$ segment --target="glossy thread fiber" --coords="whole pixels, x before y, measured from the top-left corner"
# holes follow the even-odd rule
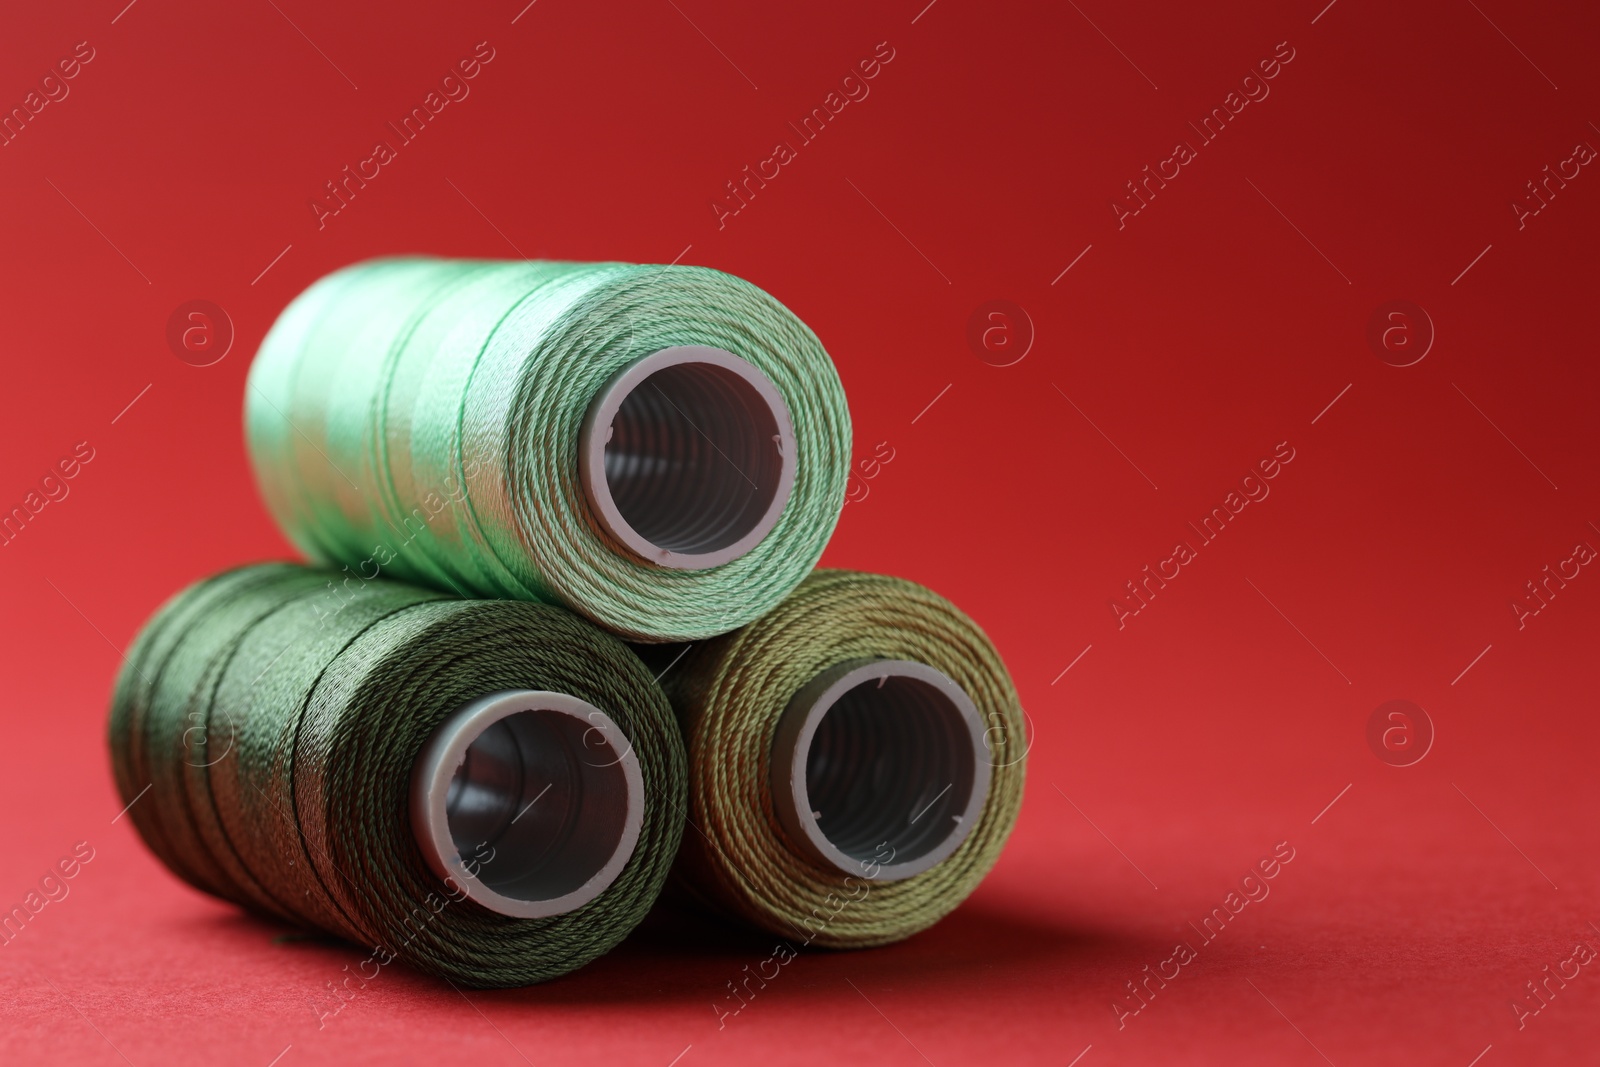
[[[1004,663],[982,630],[948,601],[920,585],[898,578],[839,570],[818,570],[771,613],[738,631],[694,646],[662,678],[685,732],[689,755],[690,818],[701,832],[685,834],[676,875],[700,901],[794,942],[836,948],[866,947],[898,941],[932,925],[962,902],[992,868],[1016,820],[1022,798],[1027,741],[1020,702]],[[897,882],[873,882],[868,867],[850,876],[816,865],[791,843],[774,810],[770,783],[772,742],[779,721],[792,696],[815,675],[840,662],[872,658],[911,660],[937,668],[968,692],[987,728],[985,757],[994,770],[978,823],[952,856],[929,870]]]
[[[301,926],[315,927],[468,986],[524,985],[570,972],[615,946],[642,918],[661,890],[682,832],[684,753],[669,707],[641,661],[622,643],[559,608],[529,603],[463,601],[398,583],[374,581],[330,610],[332,572],[270,563],[227,572],[187,588],[158,610],[130,649],[114,691],[109,733],[115,779],[129,816],[152,851],[176,874],[204,891]],[[644,777],[646,804],[639,844],[620,876],[594,901],[570,913],[545,919],[517,919],[490,912],[445,885],[428,867],[412,836],[408,804],[411,769],[425,741],[448,715],[477,696],[513,688],[566,692],[605,711],[629,739]]]
[[[740,279],[708,268],[407,258],[367,261],[326,276],[290,304],[267,335],[250,373],[246,402],[247,437],[257,480],[272,513],[291,540],[314,560],[472,596],[559,602],[632,641],[693,640],[742,626],[777,604],[817,562],[842,509],[851,442],[848,411],[837,373],[814,333],[772,297]],[[772,381],[789,406],[798,442],[794,490],[776,526],[750,552],[722,566],[701,570],[668,569],[644,562],[610,538],[594,519],[578,479],[579,430],[590,401],[617,370],[660,348],[680,345],[720,347],[752,363]]]

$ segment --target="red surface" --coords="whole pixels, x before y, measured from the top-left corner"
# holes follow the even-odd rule
[[[3,618],[0,903],[17,904],[81,840],[94,856],[0,954],[6,1062],[174,1064],[371,1062],[704,1063],[1515,1064],[1593,1062],[1600,973],[1585,966],[1519,1027],[1512,1001],[1600,934],[1595,703],[1600,577],[1585,566],[1520,630],[1512,598],[1581,543],[1600,547],[1593,311],[1600,176],[1584,165],[1521,229],[1512,201],[1581,142],[1598,146],[1597,15],[1541,0],[1391,5],[1368,0],[1013,7],[968,3],[749,5],[690,0],[627,3],[341,4],[98,0],[5,15],[0,102],[12,105],[85,39],[94,56],[0,153],[5,344],[0,501],[17,504],[81,441],[94,455],[0,554]],[[299,939],[190,892],[158,866],[117,813],[101,727],[119,649],[168,592],[218,567],[285,553],[250,485],[238,419],[247,360],[278,309],[319,274],[367,255],[407,252],[702,263],[753,279],[815,326],[849,388],[865,470],[826,562],[913,576],[963,603],[1008,655],[1036,730],[1026,807],[1012,845],[979,893],[941,926],[896,948],[800,958],[719,1029],[725,986],[771,954],[765,937],[666,922],[568,981],[471,997],[394,968],[318,1028],[354,948]],[[483,41],[495,51],[469,87],[320,229],[308,202]],[[167,348],[167,316],[191,298],[225,307],[238,337],[215,366],[187,366]],[[1389,767],[1367,746],[1367,718],[1391,698],[1425,707],[1438,736],[1420,764]],[[1426,307],[1438,340],[1416,365],[1390,367],[1368,346],[1368,317],[1395,298]],[[995,368],[969,348],[969,316],[993,299],[1025,307],[1038,336],[1022,361]],[[1197,545],[1196,523],[1283,441],[1295,456],[1212,544]],[[1295,857],[1211,944],[1191,928],[1282,841]],[[788,130],[886,40],[894,55],[809,145]],[[1108,602],[1183,538],[1196,555],[1123,629]],[[1196,154],[1121,230],[1111,200],[1182,138]],[[1190,129],[1266,58],[1294,55],[1209,145]],[[1197,957],[1120,1028],[1113,1002],[1182,940]],[[721,227],[712,198],[789,140],[795,155]]]

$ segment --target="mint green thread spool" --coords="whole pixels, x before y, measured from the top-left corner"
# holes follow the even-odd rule
[[[773,298],[743,280],[707,268],[406,258],[363,262],[320,279],[288,306],[265,338],[250,374],[246,400],[247,439],[261,492],[284,533],[307,555],[366,579],[381,574],[466,595],[556,601],[632,641],[694,640],[737,628],[775,606],[816,564],[841,511],[850,454],[850,418],[837,372],[813,332]]]

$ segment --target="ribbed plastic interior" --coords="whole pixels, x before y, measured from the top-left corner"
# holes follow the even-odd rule
[[[680,363],[650,374],[624,399],[612,423],[612,435],[604,450],[605,478],[619,513],[638,534],[660,549],[687,554],[714,552],[733,544],[754,530],[775,500],[783,461],[775,441],[780,423],[759,393],[736,374],[708,363]]]
[[[960,828],[955,816],[965,810],[973,788],[977,754],[959,709],[941,691],[917,679],[890,676],[881,685],[868,681],[844,693],[819,722],[806,759],[806,788],[818,824],[829,842],[852,859],[902,863],[924,856]]]
[[[553,711],[529,710],[497,720],[473,740],[450,784],[445,807],[451,837],[464,862],[479,860],[477,879],[496,892],[521,901],[549,900],[577,890],[598,873],[620,846],[625,824],[627,783],[615,750],[579,718]]]

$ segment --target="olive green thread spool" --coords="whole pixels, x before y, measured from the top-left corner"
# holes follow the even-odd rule
[[[801,944],[847,949],[895,942],[932,925],[966,898],[995,864],[1020,808],[1028,743],[1023,712],[1003,662],[980,628],[945,599],[915,583],[879,575],[820,569],[772,612],[740,630],[690,647],[674,665],[670,649],[648,650],[684,728],[689,757],[690,833],[686,833],[676,873],[678,883],[702,904]]]
[[[340,612],[320,615],[312,608],[335,574],[283,563],[231,571],[187,588],[158,611],[132,646],[114,692],[109,732],[114,776],[133,823],[160,860],[192,885],[250,909],[337,935],[461,984],[482,987],[528,984],[569,972],[611,948],[642,919],[665,881],[682,829],[685,756],[669,707],[643,664],[619,641],[557,607],[530,603],[464,601],[393,582],[372,582]]]

